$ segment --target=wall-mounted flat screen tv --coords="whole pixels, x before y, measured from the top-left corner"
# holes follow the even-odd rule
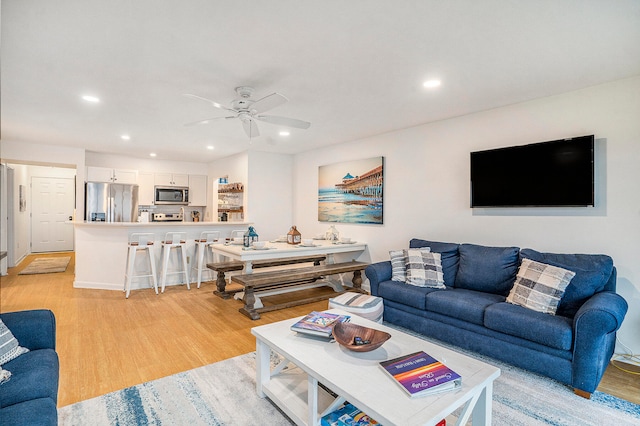
[[[594,206],[594,135],[566,139],[474,152],[470,154],[471,172],[471,207],[561,207]]]

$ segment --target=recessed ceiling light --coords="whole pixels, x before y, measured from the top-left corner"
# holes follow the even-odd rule
[[[207,149],[210,150],[214,150],[214,146],[209,145],[208,147],[207,145]]]
[[[124,135],[121,135],[121,139],[127,141],[131,139],[132,138],[128,135],[126,134],[122,134]]]
[[[156,157],[157,154],[155,153],[150,153],[151,158],[152,157]]]
[[[428,80],[423,83],[423,86],[426,88],[433,88],[437,87],[441,85],[441,81],[439,80],[431,79],[433,80]]]
[[[290,134],[290,132],[288,131],[283,131],[279,132],[279,135],[282,136],[289,136]]]
[[[100,101],[100,99],[98,97],[90,95],[84,95],[83,94],[82,99],[88,102],[95,103],[99,103]]]

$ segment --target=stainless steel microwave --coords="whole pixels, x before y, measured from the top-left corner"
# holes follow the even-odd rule
[[[189,191],[188,187],[177,187],[159,186],[155,186],[155,191],[154,202],[156,205],[160,205],[164,204],[169,205],[188,205],[189,201]]]

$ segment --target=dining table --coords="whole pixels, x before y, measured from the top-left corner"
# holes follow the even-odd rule
[[[276,240],[267,242],[264,248],[244,247],[243,243],[237,244],[232,241],[221,244],[216,244],[211,246],[214,254],[227,257],[231,259],[243,262],[243,274],[249,274],[253,273],[252,262],[259,260],[267,260],[292,258],[300,256],[325,255],[327,264],[335,263],[335,255],[339,255],[343,254],[354,259],[367,249],[367,244],[363,242],[353,241],[345,243],[339,241],[335,242],[326,240],[317,240],[313,239],[313,244],[306,245],[302,244],[290,244],[285,241]]]

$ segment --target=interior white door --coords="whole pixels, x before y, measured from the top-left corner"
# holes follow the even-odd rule
[[[73,251],[73,226],[65,222],[69,221],[73,214],[75,190],[74,179],[61,178],[32,177],[32,188],[31,251],[35,253],[39,252],[60,251]]]

